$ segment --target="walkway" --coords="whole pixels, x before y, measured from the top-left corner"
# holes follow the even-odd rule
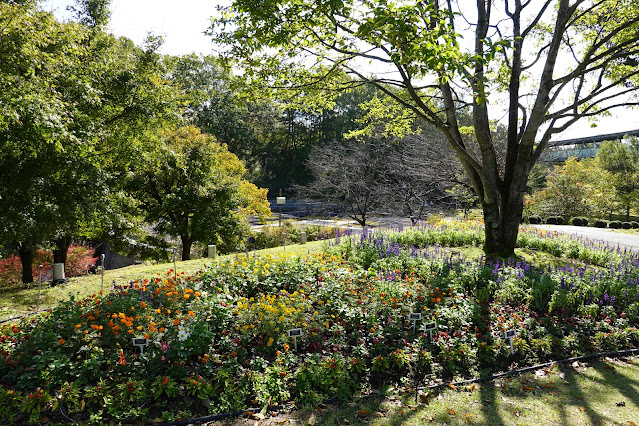
[[[571,234],[579,235],[589,239],[606,241],[613,245],[617,245],[639,251],[639,234],[636,235],[624,233],[620,231],[607,228],[583,227],[567,225],[530,225],[537,228]]]

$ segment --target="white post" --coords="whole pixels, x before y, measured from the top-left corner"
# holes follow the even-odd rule
[[[54,263],[52,266],[53,274],[53,278],[54,282],[61,281],[65,281],[64,263]]]
[[[216,258],[216,245],[208,245],[208,257],[211,258]]]
[[[307,242],[307,235],[306,231],[301,231],[300,234],[300,243],[302,244],[306,244]]]

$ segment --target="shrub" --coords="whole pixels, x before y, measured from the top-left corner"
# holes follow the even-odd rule
[[[607,221],[598,219],[600,220],[596,220],[594,225],[598,228],[606,228],[608,225]]]
[[[613,229],[620,229],[622,225],[620,221],[612,221],[609,223],[609,227]]]
[[[635,221],[631,221],[630,223],[632,224],[632,228],[635,229],[639,228],[639,222]]]
[[[552,216],[547,218],[546,223],[549,224],[561,225],[564,224],[564,218],[560,216]]]
[[[632,227],[633,227],[631,222],[623,222],[622,224],[622,228],[625,229],[632,229]]]
[[[84,246],[79,246],[71,245],[69,249],[65,266],[65,274],[68,278],[87,274],[89,269],[96,263],[97,258],[92,257],[93,250]],[[19,256],[14,254],[4,259],[0,260],[0,285],[16,284],[21,282],[22,273],[22,268]],[[51,279],[52,275],[51,271],[52,267],[52,252],[43,250],[36,250],[33,257],[32,273],[35,280],[39,279],[39,265],[43,265],[42,276],[43,280],[47,280]]]
[[[584,217],[574,217],[572,220],[572,224],[575,226],[588,226],[588,219]]]
[[[528,220],[530,224],[538,224],[542,223],[542,219],[541,217],[536,215],[533,215],[529,217]]]

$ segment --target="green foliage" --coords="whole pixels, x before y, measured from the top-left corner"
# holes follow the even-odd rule
[[[145,214],[146,222],[154,223],[155,232],[181,238],[183,250],[182,260],[190,260],[190,249],[194,241],[216,243],[222,251],[237,244],[248,228],[245,216],[249,214],[266,215],[270,212],[266,198],[266,190],[262,190],[242,179],[246,169],[236,156],[228,151],[225,145],[218,144],[211,135],[203,134],[195,127],[190,126],[164,133],[161,139],[152,144],[147,144],[133,167],[128,186],[138,199],[139,207]]]
[[[601,216],[606,213],[612,201],[612,189],[608,184],[610,177],[609,173],[598,166],[597,162],[590,160],[579,161],[574,157],[569,159],[561,166],[553,169],[546,178],[546,187],[532,196],[527,206],[528,211],[542,216],[585,217]]]
[[[627,218],[630,209],[639,199],[639,187],[636,183],[639,177],[639,140],[636,138],[630,138],[623,141],[607,141],[602,143],[597,153],[596,159],[600,167],[610,173],[613,178],[609,181],[614,189],[615,196],[615,200],[621,208],[625,209]]]
[[[214,263],[208,270],[174,279],[171,269],[165,276],[118,285],[110,293],[62,303],[51,312],[0,327],[0,413],[10,419],[23,410],[33,422],[62,408],[82,421],[135,422],[153,417],[174,421],[180,416],[196,416],[281,403],[292,400],[311,405],[332,397],[349,398],[364,386],[413,380],[414,376],[445,380],[478,375],[484,369],[502,370],[515,363],[523,365],[639,345],[637,287],[627,283],[639,279],[635,254],[620,252],[588,241],[571,239],[540,230],[525,230],[521,244],[580,258],[588,265],[548,268],[515,260],[488,262],[458,258],[436,245],[439,240],[455,245],[475,239],[480,224],[448,222],[422,229],[412,228],[403,239],[400,231],[376,233],[344,239],[324,253],[302,256],[290,254]],[[131,337],[149,338],[143,354],[132,343]],[[286,331],[292,327],[304,329],[296,344]],[[414,331],[407,314],[415,312],[423,314]],[[437,322],[432,337],[420,327],[426,322]],[[518,330],[511,349],[504,330]],[[413,244],[433,240],[427,248]],[[370,259],[365,268],[360,259]]]
[[[58,22],[48,13],[36,9],[34,5],[19,6],[2,2],[0,6],[0,25],[3,29],[0,48],[3,53],[0,75],[0,207],[3,224],[0,228],[0,240],[22,247],[24,254],[61,237],[82,236],[115,239],[132,226],[135,213],[128,209],[130,198],[122,192],[122,177],[126,172],[136,138],[147,129],[152,128],[158,123],[176,119],[179,112],[179,93],[161,78],[166,69],[155,51],[157,44],[150,43],[145,49],[137,48],[127,39],[118,39],[101,31],[97,22],[94,28],[71,22]],[[86,2],[95,19],[105,20],[106,2]]]

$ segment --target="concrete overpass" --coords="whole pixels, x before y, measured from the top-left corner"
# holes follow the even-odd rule
[[[627,136],[632,136],[639,137],[639,129],[627,131],[607,134],[555,141],[550,141],[548,147],[543,154],[540,161],[546,163],[558,163],[566,161],[570,157],[574,156],[580,158],[593,158],[596,154],[602,142],[610,140],[621,140]]]

